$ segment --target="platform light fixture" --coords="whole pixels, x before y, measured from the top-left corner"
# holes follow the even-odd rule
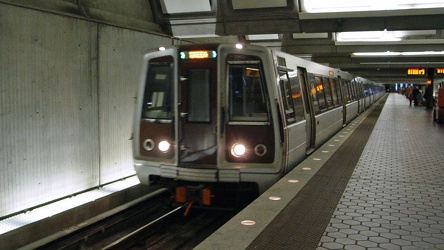
[[[362,42],[371,41],[380,42],[395,41],[399,41],[403,40],[399,37],[395,36],[393,31],[387,31],[386,29],[382,31],[373,31],[351,32],[340,32],[336,33],[336,41],[341,42],[353,42],[357,41]]]
[[[246,35],[246,39],[251,41],[264,40],[278,40],[280,39],[278,34],[258,34],[254,35]]]
[[[404,56],[442,56],[444,55],[444,51],[428,51],[408,52],[395,52],[388,51],[384,52],[358,52],[352,53],[352,57],[385,57]]]
[[[444,8],[444,0],[392,0],[388,1],[384,0],[362,1],[350,0],[338,0],[334,1],[328,0],[302,0],[301,5],[303,12],[310,13],[324,13],[345,12],[368,11],[398,10],[416,9],[437,8]]]

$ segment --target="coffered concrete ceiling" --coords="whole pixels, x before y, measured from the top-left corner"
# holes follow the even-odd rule
[[[367,78],[386,83],[425,83],[426,77],[408,77],[406,72],[408,67],[444,67],[444,1],[435,5],[436,0],[415,1],[424,4],[428,4],[430,8],[414,9],[415,5],[410,3],[415,0],[363,1],[340,0],[336,1],[314,0],[128,0],[0,0],[1,2],[65,14],[107,23],[132,29],[164,35],[180,40],[195,42],[239,42],[264,45],[318,62],[342,69]],[[374,7],[375,3],[384,3],[382,9],[358,11],[350,11],[319,13],[319,8],[324,7],[328,10],[334,9],[337,3],[347,2]],[[369,32],[373,33],[357,33],[362,37],[367,41],[356,41],[356,33],[343,32]],[[433,51],[435,55],[417,54],[411,55],[407,53]],[[400,3],[400,9],[394,10],[389,3]],[[353,53],[368,53],[371,52],[385,53],[374,55]],[[385,56],[388,50],[392,56]],[[311,14],[308,10],[315,10]]]

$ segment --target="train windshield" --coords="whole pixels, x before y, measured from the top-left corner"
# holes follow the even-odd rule
[[[173,59],[170,55],[162,58],[158,58],[149,62],[146,84],[142,113],[142,119],[161,119],[172,120],[173,114],[173,101],[174,95],[172,94],[173,78]]]
[[[266,92],[260,65],[259,63],[243,63],[237,62],[234,64],[230,64],[229,67],[230,104],[230,119],[234,121],[268,121],[268,117]]]

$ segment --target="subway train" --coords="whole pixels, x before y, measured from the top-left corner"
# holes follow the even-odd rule
[[[142,73],[138,89],[133,128],[133,152],[135,169],[141,184],[171,183],[177,202],[185,202],[191,198],[202,204],[210,206],[212,197],[220,196],[226,190],[237,192],[247,190],[260,194],[272,185],[385,93],[383,85],[355,76],[343,71],[302,59],[286,53],[261,46],[238,44],[190,44],[162,48],[145,54]]]

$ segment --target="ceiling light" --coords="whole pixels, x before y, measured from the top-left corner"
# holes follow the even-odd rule
[[[328,0],[302,0],[301,5],[303,12],[312,13],[340,12],[370,11],[393,10],[413,9],[436,8],[444,8],[444,0],[393,0],[389,1],[383,0],[363,1],[349,0],[338,0],[334,1]]]
[[[253,40],[251,41],[258,40],[279,40],[279,35],[277,34],[260,34],[256,35],[246,35],[246,39],[249,40]]]
[[[384,56],[382,57],[401,56],[444,56],[444,51],[433,51],[405,52],[394,52],[388,51],[386,52],[358,52],[352,53],[352,57],[377,57]]]
[[[369,41],[375,41],[379,42],[384,41],[401,41],[402,39],[398,37],[395,37],[392,31],[387,31],[386,29],[383,31],[375,31],[353,32],[340,32],[336,33],[336,41],[341,42],[349,42],[358,41],[362,42]]]

